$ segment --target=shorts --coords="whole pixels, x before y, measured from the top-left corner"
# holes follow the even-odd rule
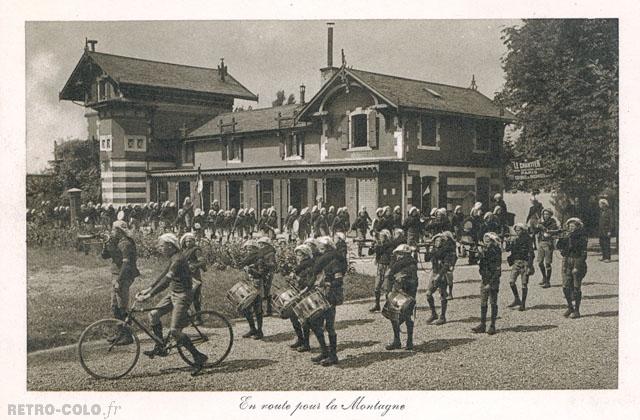
[[[185,293],[180,293],[170,292],[156,305],[156,309],[150,312],[151,325],[156,325],[160,323],[160,318],[171,311],[171,315],[170,329],[175,330],[181,330],[188,325],[188,310],[192,303],[192,292],[190,291]]]
[[[575,288],[580,289],[583,279],[586,275],[587,271],[586,258],[564,257],[562,265],[562,276],[563,280],[562,284],[563,288]]]
[[[510,280],[510,284],[515,284],[518,277],[521,275],[522,287],[526,287],[528,285],[529,275],[529,266],[527,261],[521,260],[515,260],[512,268]]]
[[[113,275],[112,283],[111,300],[111,307],[113,308],[128,309],[129,299],[129,291],[130,287],[134,280],[133,278],[129,279],[125,279],[119,283],[119,275],[115,274],[117,275]],[[118,289],[115,287],[118,283],[119,285]]]
[[[499,289],[499,280],[500,280],[499,276],[487,279],[483,279],[480,288],[481,306],[487,306],[490,300],[491,305],[497,305],[497,297]]]
[[[553,256],[554,248],[551,242],[547,241],[540,241],[538,245],[537,261],[539,265],[543,263],[547,266],[551,266],[553,260]]]
[[[438,273],[432,272],[427,289],[427,296],[432,296],[435,291],[438,290],[440,294],[442,300],[446,300],[447,295],[447,275],[440,274]]]

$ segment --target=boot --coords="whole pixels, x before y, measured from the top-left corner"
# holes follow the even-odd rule
[[[262,329],[263,321],[263,315],[261,314],[256,314],[256,318],[257,326],[256,332],[253,337],[254,340],[262,339],[264,336]]]
[[[436,312],[435,308],[435,304],[434,300],[432,296],[428,296],[427,299],[431,312],[431,316],[426,321],[427,324],[430,324],[438,318],[437,312]]]
[[[440,316],[434,323],[434,325],[442,325],[446,323],[446,315],[447,303],[448,303],[446,299],[442,299],[441,302],[441,312]]]
[[[306,352],[310,351],[309,336],[310,331],[309,327],[305,325],[305,326],[302,327],[303,343],[300,347],[296,348],[298,352]]]
[[[573,306],[571,289],[569,288],[563,288],[563,292],[567,303],[567,310],[562,314],[565,318],[569,317],[574,311],[574,307]]]
[[[272,297],[270,296],[266,298],[267,302],[266,303],[266,316],[268,317],[272,316]]]
[[[246,338],[248,338],[254,336],[257,332],[254,322],[253,317],[249,314],[245,315],[245,316],[250,327],[250,330],[241,337]]]
[[[495,324],[498,312],[498,308],[497,304],[492,304],[491,307],[491,321],[488,331],[487,329],[487,334],[489,335],[493,335],[496,333]]]
[[[122,329],[121,325],[118,325],[116,329],[113,333],[113,334],[106,338],[106,341],[110,343],[114,343],[115,342],[121,337],[122,333]],[[124,320],[124,317],[121,309],[117,307],[112,307],[112,313],[115,319],[122,321]]]
[[[522,289],[522,296],[521,303],[519,307],[519,311],[525,311],[525,306],[528,290],[528,288],[524,287]]]
[[[378,291],[376,291],[375,294],[375,305],[368,311],[374,313],[375,312],[380,311],[380,301],[381,293]]]
[[[189,351],[192,356],[194,361],[193,368],[191,374],[193,376],[197,375],[203,368],[205,364],[208,359],[208,356],[198,351],[190,339],[186,335],[182,335],[179,341],[179,344]]]
[[[296,342],[295,342],[289,346],[290,348],[295,349],[296,349],[302,345],[304,341],[303,336],[302,330],[299,324],[295,324],[294,327],[295,333],[296,331],[297,338]]]
[[[454,299],[452,291],[453,291],[453,285],[449,285],[448,288],[448,300],[452,300]]]
[[[316,337],[319,343],[321,349],[321,353],[319,355],[315,356],[311,359],[312,362],[317,364],[329,356],[328,350],[326,344],[323,332],[321,335],[316,333]]]
[[[411,319],[406,321],[407,333],[407,339],[405,349],[408,350],[413,350],[413,333],[414,323]]]
[[[480,324],[472,329],[472,332],[477,333],[482,333],[486,332],[486,320],[488,307],[485,305],[486,306],[481,306],[481,311]]]
[[[163,357],[167,356],[167,352],[165,348],[164,344],[155,343],[154,348],[148,351],[145,351],[142,353],[150,358],[157,356]],[[163,329],[162,324],[152,325],[152,331],[154,335],[158,338],[164,343],[163,333]]]
[[[514,284],[510,284],[510,286],[514,296],[514,301],[510,304],[507,306],[510,307],[510,308],[519,306],[521,303],[519,296],[517,287],[514,282]]]
[[[574,300],[575,302],[574,309],[573,313],[570,314],[570,318],[575,319],[580,318],[581,316],[579,311],[581,300],[582,294],[580,289],[575,289],[574,292]]]
[[[401,348],[400,335],[400,330],[399,325],[397,322],[393,321],[391,322],[392,326],[393,332],[394,337],[392,342],[385,346],[386,351],[387,350],[393,350]]]
[[[329,340],[330,344],[329,349],[329,353],[328,357],[322,360],[321,363],[322,366],[330,366],[338,363],[337,352],[337,335],[329,335]]]
[[[539,284],[539,285],[544,286],[547,282],[547,275],[544,263],[540,263],[539,266],[542,276],[542,280]]]
[[[551,277],[552,269],[553,268],[550,267],[546,268],[545,285],[544,283],[543,288],[550,288],[550,281]]]

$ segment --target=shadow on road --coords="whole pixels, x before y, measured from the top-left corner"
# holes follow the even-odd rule
[[[454,285],[457,284],[466,284],[475,283],[479,283],[482,281],[479,279],[464,279],[466,280],[454,281]]]
[[[606,294],[602,295],[591,295],[583,296],[583,299],[590,300],[596,300],[605,299],[616,298],[619,296],[616,294]]]
[[[374,341],[370,340],[366,341],[350,341],[340,342],[338,339],[338,346],[337,350],[339,351],[349,349],[358,349],[373,346],[380,343],[380,341]]]
[[[566,309],[567,305],[565,304],[539,304],[533,306],[527,307],[527,310],[555,310]]]
[[[528,326],[518,325],[514,327],[502,328],[497,331],[500,332],[535,332],[548,330],[553,329],[559,327],[556,325],[536,325]]]
[[[249,370],[258,369],[278,363],[276,360],[262,359],[244,359],[242,360],[234,360],[224,361],[218,366],[205,367],[198,375],[199,376],[211,374],[228,373],[234,373]],[[158,371],[130,375],[120,380],[131,380],[139,378],[148,378],[179,373],[189,374],[191,371],[191,367],[187,366],[177,367],[163,368]]]
[[[603,311],[598,313],[582,315],[582,317],[605,317],[603,318],[612,317],[616,317],[619,315],[618,311]]]
[[[295,332],[291,331],[292,332],[285,332],[269,335],[267,335],[260,341],[277,343],[281,342],[293,340],[296,336]]]
[[[374,322],[374,319],[366,318],[364,319],[342,320],[335,322],[334,329],[339,330],[344,329],[349,327],[352,326],[362,325]]]
[[[411,356],[415,353],[433,353],[445,351],[453,347],[467,344],[476,340],[469,338],[455,338],[453,339],[438,339],[429,341],[415,346],[413,351],[400,350],[371,352],[353,356],[349,356],[339,362],[337,367],[343,369],[348,369],[365,367],[374,363],[383,362],[391,360],[400,360]]]

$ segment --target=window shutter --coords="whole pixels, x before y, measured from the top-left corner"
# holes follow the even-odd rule
[[[340,137],[341,144],[341,148],[344,150],[349,148],[349,135],[350,117],[348,113],[342,118],[342,119],[340,123],[341,125],[341,139]]]
[[[367,143],[369,147],[373,148],[377,148],[378,144],[377,143],[376,129],[377,115],[376,111],[369,111],[367,114],[367,124],[368,132]]]
[[[223,161],[227,161],[227,141],[224,139],[221,140],[222,155],[222,159]]]
[[[241,139],[238,141],[239,149],[239,153],[238,153],[240,161],[244,161],[244,150],[243,139]]]
[[[298,137],[299,146],[300,150],[300,157],[304,159],[304,150],[305,144],[304,139],[304,135],[300,134]]]
[[[280,158],[283,159],[285,158],[285,135],[284,137],[281,133],[279,136],[279,148]]]

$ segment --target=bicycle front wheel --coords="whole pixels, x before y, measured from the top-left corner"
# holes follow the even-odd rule
[[[84,370],[93,377],[99,379],[117,379],[123,377],[132,370],[138,360],[140,352],[140,343],[132,328],[121,321],[116,319],[104,319],[95,322],[86,328],[81,335],[78,344],[78,352],[81,364]]]
[[[230,322],[222,315],[214,311],[202,311],[189,316],[188,326],[181,331],[188,336],[199,351],[209,357],[205,366],[214,366],[219,364],[226,358],[230,351],[233,343],[233,331]],[[190,365],[194,364],[192,354],[182,346],[178,346],[178,351],[183,360]]]

